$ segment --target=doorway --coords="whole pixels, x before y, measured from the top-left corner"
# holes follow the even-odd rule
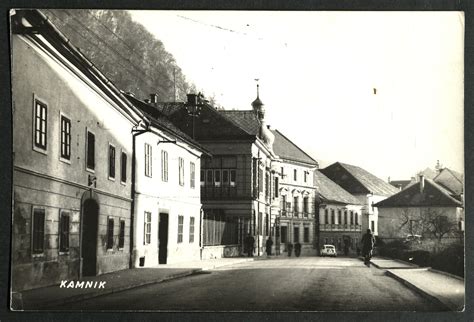
[[[81,247],[82,251],[82,276],[93,276],[97,275],[97,243],[98,225],[98,221],[99,207],[97,202],[93,199],[89,199],[84,202],[83,207],[83,214],[82,237]]]
[[[159,250],[159,264],[166,264],[167,262],[167,257],[168,235],[168,227],[169,215],[165,213],[160,213],[159,218],[158,238],[159,246],[158,244]]]

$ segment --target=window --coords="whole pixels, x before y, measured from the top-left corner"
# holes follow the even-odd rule
[[[307,176],[308,172],[306,171],[304,171],[304,181],[306,184],[307,180]]]
[[[229,186],[229,170],[225,169],[227,170],[222,170],[222,182],[223,186]]]
[[[86,152],[87,156],[86,161],[86,165],[87,169],[94,170],[95,168],[95,135],[89,131],[87,131],[87,141]]]
[[[284,176],[284,167],[281,167],[281,172],[280,173],[282,178],[284,178],[285,174]]]
[[[281,226],[281,243],[287,243],[288,239],[287,236],[288,238],[288,227],[286,226]]]
[[[299,211],[298,206],[298,200],[299,202],[298,198],[299,200],[298,196],[295,196],[293,202],[294,200],[294,212],[296,215]]]
[[[205,172],[204,170],[200,170],[200,185],[201,187],[205,186]]]
[[[66,117],[63,115],[61,115],[61,149],[60,153],[61,158],[66,160],[70,160],[71,152],[71,120]]]
[[[304,227],[304,241],[305,243],[309,243],[309,231],[310,231],[309,227]]]
[[[145,144],[145,176],[150,177],[152,177],[152,146],[146,143]]]
[[[274,197],[277,198],[279,197],[279,179],[280,178],[276,177],[274,179]]]
[[[297,171],[298,170],[294,169],[294,181],[297,181]]]
[[[122,249],[124,248],[125,234],[125,222],[124,220],[120,220],[119,240],[119,242],[118,248]]]
[[[347,226],[348,221],[347,214],[348,216],[347,211],[344,211],[344,224],[346,224]]]
[[[270,194],[270,183],[269,185],[270,175],[267,173],[265,173],[265,197],[268,198],[269,198]]]
[[[286,195],[282,195],[282,204],[281,208],[283,212],[286,212],[287,210],[287,201],[286,197],[287,199]]]
[[[46,150],[47,146],[47,105],[35,99],[35,109],[34,132],[34,146],[39,149]]]
[[[359,218],[357,211],[355,214],[355,225],[359,225],[359,219],[358,216]]]
[[[230,185],[231,187],[235,187],[236,185],[236,170],[230,170]]]
[[[69,241],[70,225],[69,227],[70,219],[70,213],[68,212],[63,211],[60,213],[59,232],[59,251],[62,252],[68,252],[69,250]]]
[[[342,224],[342,211],[340,210],[338,210],[338,223],[339,225]]]
[[[258,186],[259,184],[258,191],[261,193],[263,193],[263,170],[259,168],[258,173]]]
[[[177,241],[178,243],[182,243],[183,241],[183,233],[184,221],[184,217],[182,216],[178,216],[178,232]]]
[[[324,220],[325,224],[329,224],[328,213],[328,209],[325,209],[325,211],[324,215],[325,221]]]
[[[152,216],[151,212],[146,212],[145,210],[144,215],[144,245],[147,245],[151,243],[151,222]]]
[[[168,155],[167,151],[162,150],[161,153],[161,178],[163,182],[168,182]]]
[[[180,157],[178,158],[179,166],[179,184],[180,186],[184,186],[184,159]]]
[[[40,254],[44,252],[44,233],[45,213],[44,209],[33,208],[32,241],[32,254]]]
[[[113,249],[113,245],[114,229],[114,219],[112,218],[108,218],[107,233],[107,249]]]
[[[294,226],[294,235],[293,237],[294,243],[298,243],[300,239],[299,236],[299,228],[298,226]]]
[[[121,182],[126,183],[127,179],[127,154],[123,152],[121,154]]]
[[[214,176],[213,175],[213,170],[207,170],[206,183],[208,186],[212,186],[214,184],[213,181]]]
[[[221,170],[215,170],[214,173],[214,186],[216,187],[220,187],[221,185]]]
[[[195,187],[195,164],[192,162],[190,162],[190,186],[193,190]]]
[[[109,144],[109,178],[114,179],[115,179],[115,148],[114,146]]]
[[[372,219],[371,224],[371,231],[374,232],[375,232],[375,223]]]
[[[353,211],[350,211],[350,224],[353,225],[354,224],[354,220]]]
[[[303,213],[304,211],[305,215],[307,215],[309,211],[309,197],[305,196],[303,199]]]
[[[189,243],[193,243],[194,241],[194,239],[195,219],[194,217],[190,217],[189,235]]]

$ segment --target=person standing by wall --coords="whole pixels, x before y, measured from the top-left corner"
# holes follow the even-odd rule
[[[367,231],[362,238],[361,242],[362,244],[362,255],[364,258],[364,264],[370,267],[370,259],[372,255],[373,248],[375,244],[375,238],[370,229],[367,229]]]

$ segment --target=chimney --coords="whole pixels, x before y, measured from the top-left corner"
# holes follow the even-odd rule
[[[420,193],[423,193],[424,189],[425,183],[424,175],[422,174],[420,174],[419,177],[419,183],[420,189]]]
[[[392,182],[391,181],[390,175],[388,178],[388,183]]]
[[[411,177],[411,180],[410,178],[411,183],[412,183],[416,182],[416,178],[415,177]]]
[[[149,102],[153,104],[154,103],[158,103],[158,95],[156,93],[152,93],[151,95],[150,93],[150,100]]]
[[[197,99],[197,95],[195,94],[187,94],[187,104],[190,106],[196,106],[198,103]]]

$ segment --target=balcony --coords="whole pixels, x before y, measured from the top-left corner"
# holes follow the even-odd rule
[[[357,225],[351,224],[353,225],[347,224],[320,224],[319,227],[320,227],[320,231],[347,231],[356,232],[361,231],[361,225]]]
[[[222,186],[218,187],[210,186],[201,186],[201,196],[202,200],[215,200],[236,199],[241,196],[237,196],[237,188],[234,186]]]

